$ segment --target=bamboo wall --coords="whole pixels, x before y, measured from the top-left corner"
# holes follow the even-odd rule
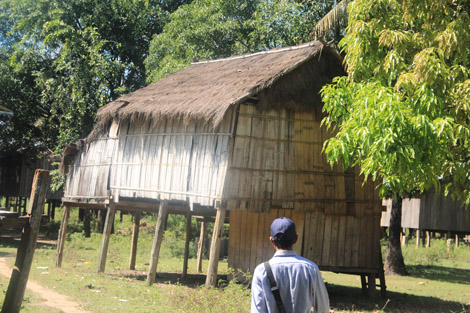
[[[67,182],[66,198],[106,198],[111,194],[116,202],[120,197],[179,200],[206,206],[214,205],[214,201],[221,199],[227,165],[230,139],[232,135],[233,121],[233,110],[228,110],[226,119],[215,130],[209,122],[201,121],[161,120],[155,125],[150,121],[125,121],[111,127],[109,136],[97,139],[87,144],[70,170]]]
[[[332,135],[320,126],[322,116],[321,112],[313,110],[309,112],[276,111],[262,112],[250,105],[241,105],[233,152],[227,176],[233,178],[226,186],[230,218],[229,267],[253,272],[255,266],[271,257],[274,251],[269,242],[269,226],[276,217],[286,216],[292,218],[296,224],[299,237],[298,243],[294,247],[299,254],[314,261],[322,268],[347,272],[360,271],[373,272],[381,268],[380,255],[380,217],[382,210],[381,202],[374,184],[370,182],[363,184],[363,178],[352,170],[345,172],[338,166],[331,168],[321,151],[325,140]]]
[[[268,212],[251,212],[247,210],[234,210],[230,212],[229,254],[228,261],[228,267],[253,273],[255,267],[262,262],[269,260],[274,254],[274,249],[269,240],[271,223],[276,218],[285,216],[292,219],[295,223],[299,237],[294,249],[298,254],[313,261],[323,269],[348,272],[372,272],[378,270],[382,265],[380,261],[380,237],[379,216],[347,216],[326,214],[321,210],[298,213],[294,210],[284,209],[273,209]]]
[[[432,191],[428,191],[419,198],[403,199],[402,206],[402,227],[407,228],[427,230],[461,232],[470,233],[470,210],[465,208],[463,205],[455,201],[450,197],[439,195]],[[382,213],[381,226],[388,227],[390,218],[391,200],[386,200],[387,211]]]
[[[380,214],[382,206],[375,185],[369,183],[363,186],[363,179],[351,170],[345,172],[338,166],[331,168],[321,151],[325,140],[331,136],[320,126],[322,115],[320,111],[296,112],[285,110],[258,111],[253,105],[240,105],[238,122],[226,180],[224,188],[224,198],[227,202],[228,209],[245,209],[260,212],[275,208],[303,210],[322,208],[328,214],[351,215],[367,215]]]

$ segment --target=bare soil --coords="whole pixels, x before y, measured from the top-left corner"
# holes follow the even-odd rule
[[[37,304],[54,308],[60,310],[65,313],[93,313],[82,309],[80,304],[75,301],[69,297],[61,294],[53,290],[39,284],[31,280],[28,280],[27,289],[34,293],[44,300]],[[6,256],[0,257],[0,275],[10,278],[11,277],[12,269],[7,263],[7,259],[16,256],[12,254]]]

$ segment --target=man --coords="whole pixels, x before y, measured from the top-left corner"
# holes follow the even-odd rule
[[[276,284],[279,289],[280,296],[286,313],[310,313],[313,307],[315,313],[329,313],[329,301],[328,294],[317,265],[311,261],[297,255],[293,250],[293,246],[298,237],[295,228],[294,222],[288,218],[282,217],[273,221],[270,228],[271,232],[270,241],[276,251],[273,257],[269,262],[274,278]],[[255,268],[252,284],[252,293],[251,312],[268,313],[279,312],[278,305],[272,292],[266,268],[264,264],[260,264]]]

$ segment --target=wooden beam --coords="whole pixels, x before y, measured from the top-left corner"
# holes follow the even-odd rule
[[[98,265],[99,265],[98,269],[98,273],[104,272],[105,270],[106,264],[107,252],[109,244],[109,241],[114,222],[115,213],[116,209],[114,204],[110,204],[107,209],[107,211],[104,229],[103,228],[103,233],[101,245]]]
[[[130,270],[135,270],[135,266],[137,249],[139,232],[140,224],[141,213],[137,211],[134,215],[134,219],[132,237],[131,249],[129,267]]]
[[[209,262],[208,270],[206,278],[205,287],[209,288],[216,285],[217,279],[218,259],[219,261],[220,248],[221,236],[225,217],[226,211],[226,207],[218,207],[217,209],[216,220],[214,226],[210,251]]]
[[[63,253],[64,249],[67,230],[69,216],[70,214],[70,207],[68,206],[64,206],[64,209],[61,224],[59,231],[58,238],[57,246],[56,267],[61,267],[63,258]]]
[[[160,204],[154,239],[152,247],[149,269],[147,279],[147,283],[151,286],[155,281],[155,280],[160,249],[163,237],[164,227],[164,223],[167,213],[167,201],[165,200],[160,203]]]
[[[202,271],[202,261],[203,255],[204,241],[206,236],[207,226],[207,222],[204,218],[201,222],[201,227],[198,245],[197,250],[197,266],[196,264],[197,273],[201,273]]]
[[[27,212],[30,217],[30,222],[24,228],[20,244],[17,252],[17,256],[15,264],[2,308],[2,313],[16,313],[20,311],[21,306],[32,263],[42,216],[44,209],[45,198],[49,187],[49,171],[39,169],[35,171],[29,205]]]
[[[186,216],[186,234],[185,243],[184,256],[183,267],[182,276],[182,280],[185,280],[187,276],[188,263],[189,253],[189,247],[191,236],[191,212],[188,212]]]

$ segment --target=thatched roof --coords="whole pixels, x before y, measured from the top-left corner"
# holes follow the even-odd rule
[[[98,123],[104,127],[113,117],[137,119],[143,118],[157,120],[163,116],[173,118],[197,118],[212,122],[214,126],[218,125],[229,106],[245,102],[249,97],[256,96],[259,100],[260,105],[283,98],[284,103],[296,95],[299,89],[312,89],[312,79],[314,84],[318,85],[313,96],[319,102],[318,90],[333,77],[340,74],[341,62],[339,55],[321,42],[317,41],[299,46],[278,49],[252,54],[196,63],[153,84],[141,89],[123,96],[103,107],[98,112]],[[282,78],[295,71],[301,65],[309,61],[321,64],[325,63],[324,59],[329,60],[329,64],[335,63],[335,69],[328,77],[322,78],[331,66],[324,65],[321,70],[314,67],[298,75],[294,82],[284,83],[284,88],[277,88],[278,83],[287,80]],[[282,97],[280,89],[284,95],[287,88],[292,89],[296,92],[288,92],[288,97]]]

